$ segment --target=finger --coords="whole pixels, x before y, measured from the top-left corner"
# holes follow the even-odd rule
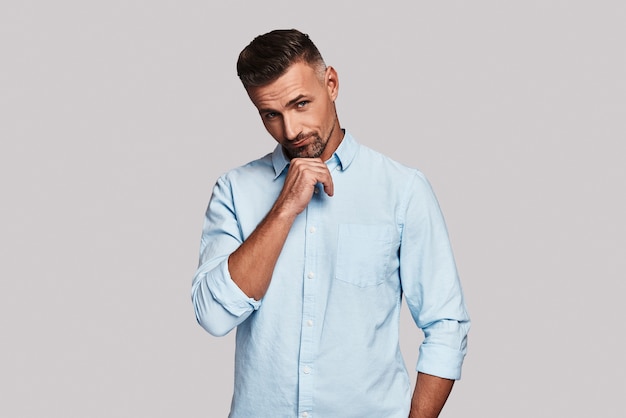
[[[325,171],[324,175],[319,181],[323,184],[324,192],[329,196],[333,196],[334,194],[334,185],[333,180],[331,174],[326,165],[324,165],[325,169]]]
[[[312,180],[312,185],[314,188],[316,183],[322,183],[325,193],[331,197],[334,193],[334,187],[331,175],[327,165],[319,158],[303,158],[292,160],[292,166],[294,173],[303,173],[307,172],[310,173],[304,176]]]
[[[332,180],[332,178],[328,183],[324,182],[323,185],[324,191],[327,195],[332,197],[334,194],[334,186]]]

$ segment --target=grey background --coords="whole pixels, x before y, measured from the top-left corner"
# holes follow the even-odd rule
[[[295,27],[309,33],[340,77],[339,120],[361,141],[427,174],[436,191],[447,220],[474,325],[462,380],[456,386],[442,417],[623,417],[624,357],[625,186],[626,92],[625,3],[620,1],[499,1],[399,2],[264,1],[216,4],[208,1],[21,1],[0,3],[0,179],[1,183],[0,344],[0,417],[226,417],[232,388],[233,334],[220,339],[208,335],[195,323],[189,293],[196,262],[203,214],[215,179],[226,170],[269,152],[274,146],[235,76],[236,55],[254,36],[272,29]],[[409,370],[414,368],[420,335],[404,313],[401,339]]]

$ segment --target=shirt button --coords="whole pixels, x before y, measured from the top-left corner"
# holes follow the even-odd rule
[[[313,321],[311,320],[307,320],[306,324],[310,327],[313,326]]]
[[[311,233],[315,233],[316,231],[316,229],[313,225],[312,228],[311,226],[309,230],[310,232]]]
[[[303,418],[307,418],[309,415],[307,412],[303,412],[301,415]]]
[[[317,187],[314,189],[314,193],[317,194],[319,193],[319,189]]]
[[[309,272],[307,275],[307,276],[309,279],[313,279],[315,275],[314,274],[313,272]]]
[[[311,370],[309,366],[304,366],[303,371],[304,374],[310,374]]]

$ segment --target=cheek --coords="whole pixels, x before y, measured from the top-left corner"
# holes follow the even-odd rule
[[[330,113],[327,107],[324,106],[319,108],[308,117],[307,118],[308,125],[312,127],[314,126],[318,128],[322,128],[330,124],[329,119]]]
[[[275,134],[279,133],[279,125],[280,124],[263,121],[263,124],[266,130],[273,136],[275,136]]]

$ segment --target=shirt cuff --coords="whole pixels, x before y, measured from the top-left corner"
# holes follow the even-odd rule
[[[233,281],[228,270],[228,258],[225,258],[218,266],[216,270],[216,274],[212,274],[209,280],[209,288],[214,299],[218,302],[229,312],[234,316],[239,317],[243,315],[259,308],[261,304],[261,302],[247,296]]]
[[[416,369],[419,372],[447,379],[458,380],[461,378],[461,369],[465,354],[464,352],[452,349],[446,346],[431,344],[421,344],[419,351],[419,356]]]

